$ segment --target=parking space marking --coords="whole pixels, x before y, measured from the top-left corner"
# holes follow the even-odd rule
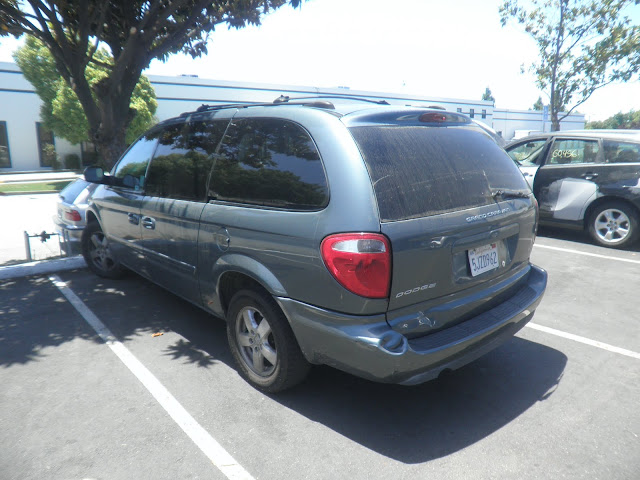
[[[171,417],[220,471],[228,478],[234,480],[254,480],[252,476],[199,424],[161,383],[113,334],[67,285],[56,275],[52,275],[48,278],[59,290],[85,320],[96,332],[105,343],[138,379]]]
[[[558,330],[540,325],[531,322],[525,325],[533,329],[571,340],[619,354],[640,360],[640,353],[638,353],[587,338]]]
[[[629,263],[636,264],[640,264],[640,260],[635,260],[616,257],[599,254],[584,252],[578,250],[542,245],[535,243],[534,242],[534,246],[540,248],[576,254],[580,255],[593,257],[600,258],[608,260],[612,260]]]

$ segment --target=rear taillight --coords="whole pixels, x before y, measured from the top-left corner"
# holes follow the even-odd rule
[[[391,276],[391,254],[389,240],[381,234],[365,233],[346,233],[328,236],[322,241],[321,248],[322,257],[328,269],[335,279],[344,287],[351,292],[364,297],[373,298],[388,298]]]
[[[80,213],[76,210],[73,210],[69,211],[65,211],[65,215],[64,213],[66,219],[72,221],[77,221],[75,222],[81,221],[81,217]]]

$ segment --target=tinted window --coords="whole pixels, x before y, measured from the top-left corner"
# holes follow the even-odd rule
[[[549,156],[548,164],[571,164],[594,163],[597,161],[599,146],[597,141],[593,140],[567,139],[557,139],[554,143]]]
[[[393,221],[427,216],[494,203],[493,194],[497,188],[529,192],[529,188],[518,168],[510,158],[490,137],[474,128],[463,127],[387,126],[364,126],[350,129],[363,155],[372,179],[382,221]]]
[[[545,138],[538,140],[532,140],[508,149],[508,153],[511,157],[514,160],[519,164],[525,166],[533,166],[539,164],[540,155],[546,142]]]
[[[307,132],[295,123],[276,119],[252,119],[235,122],[230,126],[217,158],[211,178],[210,196],[221,200],[275,207],[299,209],[315,209],[325,207],[328,202],[328,189],[323,166],[314,143]]]
[[[126,175],[130,175],[134,177],[136,190],[141,190],[144,186],[145,177],[147,166],[155,149],[157,140],[157,131],[153,131],[145,134],[135,143],[134,143],[115,166],[112,175],[118,178],[122,178]]]
[[[214,157],[214,154],[228,124],[227,120],[220,121],[200,121],[187,124],[182,123],[168,126],[164,128],[159,136],[157,149],[148,171],[146,190],[147,195],[186,200],[193,200],[204,201],[206,197],[206,185]]]
[[[11,164],[9,150],[6,122],[0,120],[0,167],[11,167]]]
[[[604,140],[603,145],[604,151],[605,163],[640,163],[640,144],[627,143],[616,141]]]

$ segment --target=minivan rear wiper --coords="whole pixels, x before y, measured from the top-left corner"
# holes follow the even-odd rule
[[[502,199],[529,198],[530,193],[520,190],[499,189],[491,190],[492,197],[495,199],[501,198]]]

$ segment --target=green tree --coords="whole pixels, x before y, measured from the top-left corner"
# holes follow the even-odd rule
[[[56,70],[55,62],[46,46],[35,37],[28,37],[24,45],[15,52],[14,59],[26,78],[34,87],[42,102],[41,111],[41,118],[46,127],[51,130],[58,136],[67,140],[73,144],[89,141],[89,124],[77,96]],[[126,144],[130,143],[153,124],[157,105],[155,93],[148,79],[143,74],[134,89],[131,99],[131,107],[136,113],[126,131]],[[89,84],[93,88],[109,74],[107,65],[113,65],[112,57],[102,49],[94,55],[101,63],[88,65],[85,74]]]
[[[539,97],[533,106],[533,110],[538,111],[542,111],[544,108],[544,104],[540,95]]]
[[[640,111],[631,110],[627,113],[620,112],[602,121],[598,121],[588,122],[585,126],[586,129],[640,129]]]
[[[220,24],[228,24],[230,28],[241,28],[248,24],[259,25],[261,16],[287,3],[297,7],[303,0],[130,0],[126,2],[97,0],[0,0],[0,35],[33,36],[42,42],[50,52],[57,71],[76,96],[86,117],[90,137],[108,166],[113,165],[126,146],[125,137],[127,128],[135,118],[137,105],[131,99],[142,72],[153,59],[165,60],[173,53],[181,52],[197,57],[207,53],[208,36]],[[93,84],[86,70],[98,66],[104,67],[106,75]],[[106,61],[100,54],[103,44],[111,54],[112,62]]]
[[[640,47],[640,27],[633,25],[625,9],[639,0],[528,0],[504,0],[499,11],[503,27],[512,19],[524,26],[525,31],[536,41],[539,51],[539,60],[532,65],[538,87],[549,95],[552,130],[559,130],[561,121],[589,98],[599,88],[616,81],[628,81],[640,67],[638,58]]]
[[[482,100],[485,101],[490,101],[494,103],[495,103],[495,99],[493,96],[491,91],[489,87],[486,87],[486,89],[482,96]]]

